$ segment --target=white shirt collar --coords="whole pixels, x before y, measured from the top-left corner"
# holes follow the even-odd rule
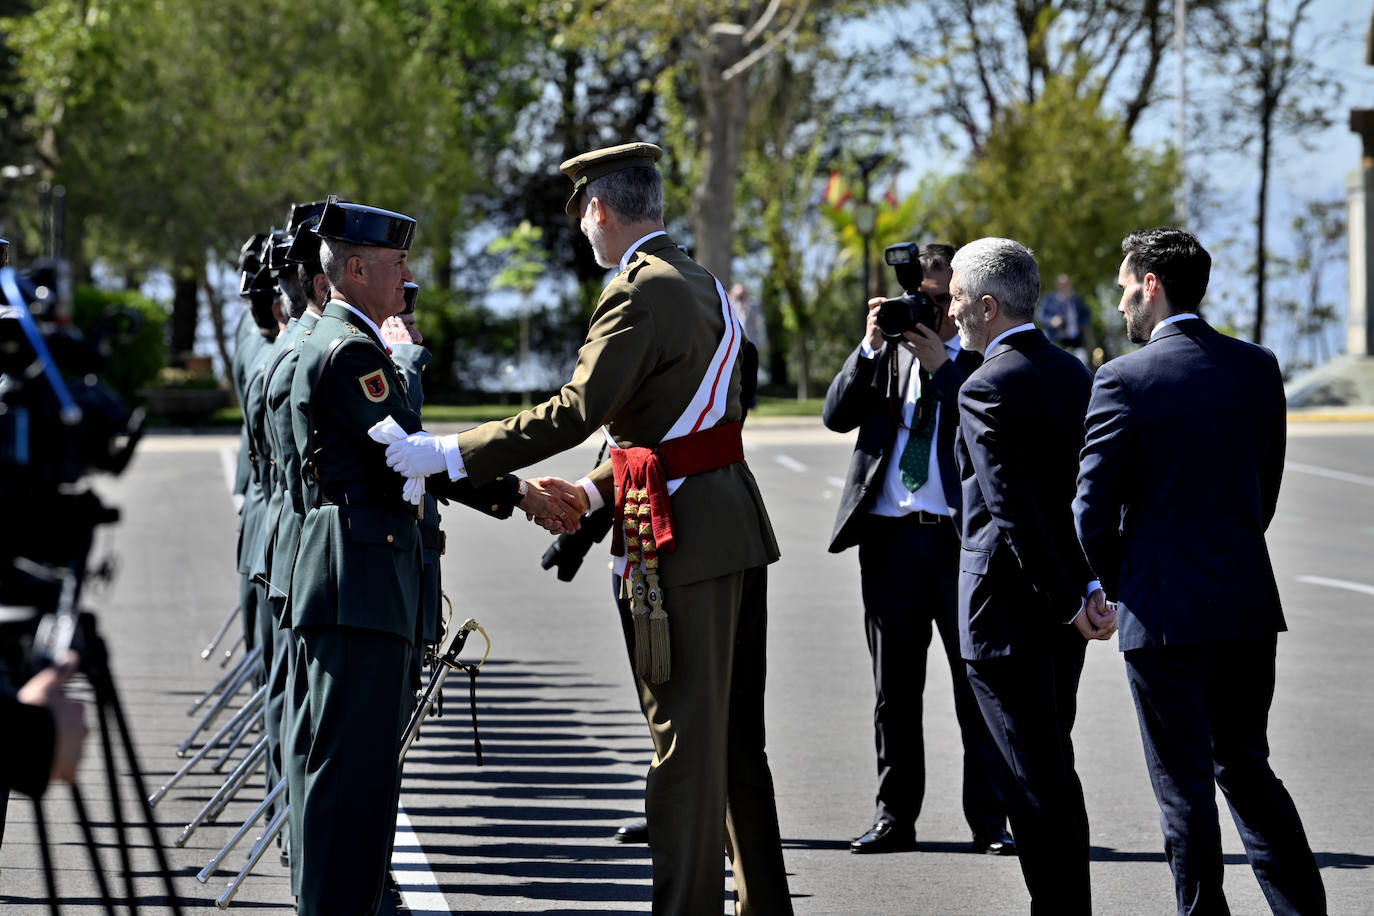
[[[1200,317],[1196,314],[1191,312],[1186,312],[1174,315],[1159,322],[1151,332],[1151,340],[1158,334],[1163,327],[1183,320],[1196,318]]]
[[[666,230],[657,230],[642,237],[629,246],[620,260],[619,265],[619,270],[624,270],[628,264],[630,259],[640,246],[647,241],[656,237],[666,235]]]
[[[1036,328],[1033,322],[1027,322],[1004,331],[988,343],[984,351],[985,355],[991,354],[993,350],[1001,341],[1010,336],[1028,330],[1032,330]]]
[[[390,349],[383,338],[379,328],[369,317],[344,300],[337,298],[331,298],[331,302],[336,302],[340,305],[346,308],[360,318],[363,323],[372,330],[378,340],[385,349]]]

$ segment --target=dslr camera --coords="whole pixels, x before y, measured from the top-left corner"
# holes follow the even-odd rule
[[[917,324],[921,324],[934,331],[938,322],[936,304],[919,289],[924,278],[919,259],[919,246],[911,241],[888,246],[884,252],[885,263],[893,267],[897,278],[904,291],[901,297],[887,299],[880,305],[876,320],[884,338],[895,341],[903,339],[904,332],[914,331]]]

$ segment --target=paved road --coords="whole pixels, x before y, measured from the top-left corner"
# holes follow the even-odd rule
[[[650,864],[643,848],[617,846],[607,838],[618,822],[638,814],[648,751],[599,549],[572,583],[560,583],[536,564],[548,538],[522,520],[499,523],[455,507],[444,514],[450,547],[443,574],[458,615],[479,618],[493,639],[491,658],[479,679],[479,724],[484,766],[476,767],[464,683],[450,682],[444,718],[428,726],[408,761],[395,869],[414,913],[641,913],[649,910]],[[856,858],[845,847],[869,823],[874,785],[870,681],[858,599],[857,557],[824,552],[852,440],[810,425],[756,426],[746,433],[748,455],[772,513],[785,558],[770,571],[769,745],[796,909],[799,914],[1007,914],[1026,912],[1026,896],[1015,861],[970,855],[959,806],[958,741],[944,664],[937,650],[927,684],[928,786],[916,853]],[[1271,721],[1272,761],[1298,802],[1327,884],[1332,913],[1374,913],[1374,772],[1368,763],[1374,744],[1368,660],[1374,650],[1374,424],[1292,424],[1285,486],[1270,540],[1291,631],[1280,640],[1278,692]],[[189,727],[184,708],[214,678],[195,655],[235,600],[234,517],[221,469],[227,437],[164,437],[148,439],[125,477],[100,485],[125,519],[100,542],[122,559],[115,583],[86,602],[98,611],[149,780],[155,785],[180,764],[170,752]],[[1114,647],[1093,645],[1085,668],[1075,737],[1092,829],[1094,898],[1101,914],[1172,913],[1172,892],[1121,661]],[[8,914],[47,912],[30,805],[16,798],[0,860],[0,900]],[[64,793],[55,791],[48,807],[65,913],[99,912],[95,888]],[[223,870],[205,887],[192,877],[251,807],[246,798],[169,855],[187,908],[204,909],[231,875]],[[1237,915],[1266,912],[1233,827],[1223,824],[1229,895]],[[168,844],[218,782],[197,773],[159,804],[160,836]],[[235,906],[268,911],[290,908],[285,870],[266,860],[236,899]],[[116,872],[97,752],[83,764],[83,782],[110,873]],[[165,912],[144,833],[133,849],[138,891],[149,912]],[[590,467],[595,451],[586,446],[539,469],[572,477]]]

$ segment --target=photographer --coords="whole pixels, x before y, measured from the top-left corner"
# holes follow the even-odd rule
[[[952,672],[956,713],[964,745],[963,804],[976,852],[1013,855],[1015,847],[1005,828],[1005,811],[991,775],[999,760],[968,683],[959,647],[956,613],[959,537],[952,517],[961,497],[953,457],[959,387],[982,360],[977,353],[961,350],[954,322],[949,317],[952,246],[934,244],[919,249],[909,243],[888,248],[887,261],[895,266],[908,296],[896,300],[870,299],[865,337],[832,382],[823,409],[824,425],[839,433],[859,429],[829,549],[835,554],[858,544],[866,636],[872,660],[876,699],[874,716],[878,787],[872,827],[850,844],[851,852],[862,854],[912,850],[925,785],[922,698],[932,622],[937,630]]]

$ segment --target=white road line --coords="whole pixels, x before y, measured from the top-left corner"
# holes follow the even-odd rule
[[[395,839],[391,861],[392,872],[402,896],[404,905],[412,916],[450,916],[450,910],[437,878],[432,871],[418,839],[403,807],[398,807]]]
[[[1313,576],[1298,576],[1297,580],[1304,583],[1317,585],[1346,590],[1368,595],[1374,596],[1374,585],[1366,584],[1344,580]]]
[[[1286,469],[1297,472],[1355,484],[1374,487],[1374,477],[1290,461],[1285,464]]]
[[[774,456],[775,462],[787,469],[797,473],[805,473],[807,470],[807,466],[801,462],[785,454],[779,454]]]

